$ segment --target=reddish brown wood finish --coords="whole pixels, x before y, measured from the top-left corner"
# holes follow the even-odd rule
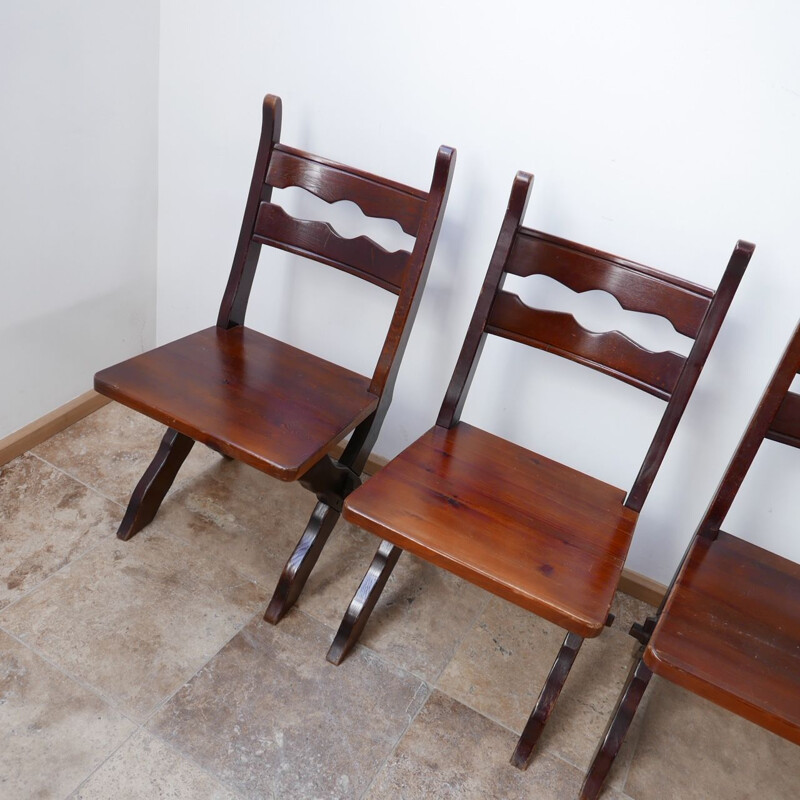
[[[163,346],[96,374],[95,382],[97,390],[221,452],[286,481],[295,480],[326,453],[331,442],[338,441],[375,410],[379,399],[368,391],[369,379],[241,325],[229,330],[212,327]],[[175,376],[180,376],[180,391],[176,391]]]
[[[345,500],[344,517],[384,539],[351,604],[329,650],[328,659],[337,665],[352,648],[403,548],[568,629],[568,634],[511,760],[516,766],[525,767],[564,684],[584,637],[595,636],[611,621],[609,610],[640,510],[751,255],[753,246],[739,242],[716,292],[617,257],[524,228],[521,223],[532,184],[532,175],[518,173],[480,296],[435,426]],[[460,421],[461,410],[485,341],[491,333],[555,353],[611,375],[667,400],[667,407],[630,494]],[[625,309],[661,314],[695,342],[687,358],[673,353],[651,353],[616,331],[594,334],[582,329],[570,314],[532,309],[502,287],[509,271],[521,276],[547,274],[577,292],[600,288],[614,295]]]
[[[597,636],[603,629],[638,516],[623,504],[626,492],[462,422],[450,429],[435,426],[347,499],[345,518],[382,538],[582,636]]]
[[[319,501],[295,551],[289,559],[269,607],[269,619],[276,622],[295,601],[339,515],[344,496],[360,483],[360,475],[387,411],[397,373],[431,263],[452,176],[456,151],[444,146],[438,150],[429,191],[423,191],[280,144],[281,99],[270,95],[264,99],[261,136],[236,252],[215,328],[201,331],[97,373],[95,380],[97,390],[170,426],[158,454],[136,488],[117,536],[128,539],[152,519],[194,440],[201,441],[229,457],[237,458],[283,480],[298,479]],[[312,258],[379,285],[398,296],[395,309],[372,377],[360,375],[244,327],[245,314],[261,248],[265,244]],[[390,253],[366,237],[343,238],[327,223],[295,219],[271,201],[273,187],[298,186],[329,202],[352,201],[367,215],[394,220],[415,239],[413,250]],[[350,431],[352,435],[338,462],[327,454]]]
[[[788,391],[800,367],[800,329],[798,325],[675,575],[657,615],[630,630],[645,646],[634,668],[644,677],[644,684],[632,694],[626,686],[584,782],[581,800],[595,800],[617,753],[652,672],[698,694],[800,745],[800,566],[720,529],[765,437],[800,448],[800,396]]]
[[[617,330],[599,333],[586,330],[568,313],[530,308],[515,294],[500,290],[496,296],[485,327],[487,332],[540,348],[594,368],[664,399],[669,399],[681,374],[686,359],[676,353],[668,351],[655,353],[648,351]]]
[[[318,260],[369,281],[396,294],[400,291],[403,275],[411,254],[403,249],[390,253],[366,236],[349,239],[339,236],[327,222],[294,219],[279,206],[271,203],[261,203],[255,225],[254,240]]]
[[[721,530],[715,539],[700,536],[695,539],[681,575],[668,600],[644,654],[644,661],[652,671],[800,745],[800,566]]]

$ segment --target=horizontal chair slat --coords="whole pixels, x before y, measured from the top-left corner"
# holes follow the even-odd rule
[[[611,293],[625,310],[657,314],[668,319],[679,333],[695,339],[713,294],[706,289],[607,254],[528,229],[520,229],[506,266],[507,272],[524,277],[542,273],[553,278],[576,292],[600,290]]]
[[[767,434],[768,438],[782,443],[800,447],[800,395],[790,392],[785,397],[774,418]]]
[[[295,219],[279,206],[272,203],[262,202],[259,208],[254,230],[253,240],[318,260],[369,281],[395,294],[399,294],[403,274],[411,254],[403,249],[390,253],[366,236],[349,239],[341,236],[326,222]]]
[[[266,183],[276,188],[298,186],[331,203],[346,199],[356,203],[365,215],[395,220],[407,234],[416,237],[425,207],[428,195],[415,189],[371,175],[282,145],[276,145],[270,162]]]
[[[486,327],[487,332],[553,352],[601,371],[664,399],[668,399],[676,384],[684,363],[684,357],[670,351],[655,353],[648,351],[618,331],[597,333],[586,330],[569,314],[549,310],[535,309],[528,306],[515,294],[502,291],[497,294],[488,317]]]

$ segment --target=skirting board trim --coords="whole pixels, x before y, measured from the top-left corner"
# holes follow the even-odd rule
[[[111,400],[91,390],[0,440],[0,467],[107,404]]]

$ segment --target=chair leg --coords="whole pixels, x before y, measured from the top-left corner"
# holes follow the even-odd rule
[[[349,606],[326,657],[329,662],[339,665],[356,643],[388,579],[402,552],[400,548],[386,541],[382,541],[368,570]]]
[[[644,663],[640,654],[632,667],[605,732],[588,771],[581,789],[580,800],[595,800],[599,795],[612,765],[619,751],[644,693],[652,676],[652,672]]]
[[[127,541],[152,521],[175,478],[179,469],[194,445],[193,439],[171,428],[168,428],[153,460],[139,481],[132,495],[122,521],[117,532],[117,537]]]
[[[296,602],[325,544],[341,513],[322,502],[318,501],[302,536],[295,549],[285,565],[275,590],[265,613],[264,620],[276,625]]]
[[[563,687],[583,641],[583,637],[570,632],[566,636],[539,696],[535,707],[521,735],[510,762],[519,769],[526,769],[536,744],[544,728]]]

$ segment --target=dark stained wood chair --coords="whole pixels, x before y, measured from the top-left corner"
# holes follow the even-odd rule
[[[520,172],[515,179],[494,253],[436,425],[345,500],[345,518],[384,539],[345,616],[327,656],[338,665],[357,640],[403,548],[567,629],[562,647],[514,753],[512,763],[524,769],[585,637],[597,636],[611,620],[610,608],[641,508],[749,260],[752,246],[738,243],[716,293],[661,272],[521,226],[532,183],[531,175]],[[459,420],[487,334],[493,334],[554,353],[600,371],[667,401],[666,409],[632,489],[627,492]],[[592,333],[582,328],[570,314],[527,307],[517,296],[502,289],[506,274],[521,276],[547,275],[578,293],[598,288],[613,294],[624,309],[662,315],[694,342],[687,358],[672,352],[651,353],[617,331]]]
[[[800,448],[800,394],[788,391],[800,367],[800,330],[798,326],[731,460],[714,497],[697,530],[657,614],[632,627],[631,634],[644,644],[632,667],[613,714],[586,777],[581,794],[582,800],[594,800],[599,794],[653,673],[673,682],[793,742],[800,745],[800,565],[720,529],[764,438]]]
[[[276,623],[295,601],[340,514],[344,497],[360,482],[360,477],[389,405],[396,375],[424,286],[444,212],[455,159],[455,150],[442,146],[436,158],[430,190],[426,192],[280,144],[281,100],[269,94],[264,100],[261,137],[237,248],[216,325],[101,371],[95,377],[96,390],[169,426],[157,453],[135,489],[117,535],[126,541],[152,520],[195,440],[284,481],[298,480],[319,499],[302,538],[284,570],[268,610],[268,619]],[[268,245],[333,266],[397,295],[395,309],[372,377],[360,375],[244,326],[245,313],[262,245]],[[368,216],[392,219],[415,241],[412,251],[389,252],[365,236],[342,238],[328,223],[296,219],[270,200],[273,188],[300,187],[330,203],[351,200]],[[349,433],[353,434],[339,459],[331,456],[331,449]]]

